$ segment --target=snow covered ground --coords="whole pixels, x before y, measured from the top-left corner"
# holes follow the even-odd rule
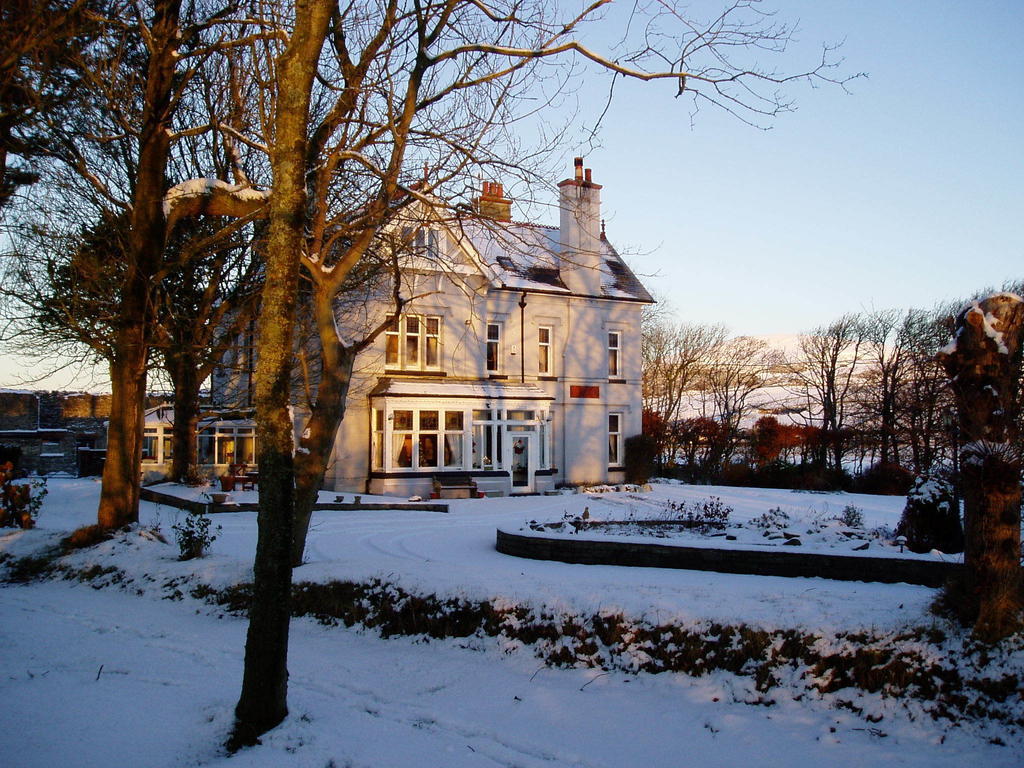
[[[743,703],[757,699],[750,680],[721,672],[696,678],[670,673],[656,675],[547,668],[525,648],[515,652],[488,637],[441,641],[412,638],[381,639],[372,632],[293,621],[290,659],[290,717],[257,747],[229,758],[220,752],[240,685],[245,622],[188,596],[167,601],[167,584],[190,576],[220,587],[250,578],[256,513],[218,514],[221,531],[209,558],[179,563],[176,547],[134,533],[69,558],[76,565],[116,566],[128,574],[131,589],[98,589],[76,581],[52,581],[0,588],[0,718],[0,765],[21,766],[446,766],[787,766],[800,764],[950,766],[974,759],[995,767],[1020,765],[1020,737],[969,723],[954,728],[864,693],[859,704],[884,718],[875,723],[835,706],[835,698],[806,696],[780,685],[770,707]],[[638,501],[623,494],[453,501],[451,514],[421,511],[323,512],[314,517],[307,564],[295,572],[297,580],[381,578],[411,591],[478,599],[504,598],[570,612],[615,608],[628,615],[667,621],[747,622],[762,627],[800,627],[827,634],[860,628],[876,630],[937,623],[927,610],[934,591],[921,587],[562,564],[513,559],[494,551],[494,529],[583,512],[614,515]],[[735,519],[753,518],[778,505],[805,514],[839,513],[848,503],[863,509],[868,526],[894,524],[902,502],[892,498],[741,489],[656,485],[650,498],[699,501],[712,494],[733,506]],[[58,535],[93,519],[99,484],[89,480],[53,481],[36,530],[0,534],[0,549],[18,557],[50,544]],[[166,536],[182,512],[144,502],[142,525],[159,524]]]

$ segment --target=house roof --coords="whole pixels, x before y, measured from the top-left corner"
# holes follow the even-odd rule
[[[570,294],[570,290],[563,281],[560,269],[559,228],[521,222],[503,222],[469,219],[461,222],[453,235],[458,240],[465,238],[476,252],[489,272],[488,276],[496,287],[518,290],[529,290]],[[601,242],[602,250],[601,289],[603,297],[633,301],[654,302],[652,297],[612,245],[602,235]]]

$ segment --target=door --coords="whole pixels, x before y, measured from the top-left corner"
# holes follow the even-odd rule
[[[508,465],[510,467],[513,493],[531,493],[535,491],[535,475],[537,468],[537,434],[530,432],[511,432],[507,435],[510,454]]]

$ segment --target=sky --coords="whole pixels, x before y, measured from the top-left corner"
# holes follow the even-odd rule
[[[583,152],[602,193],[608,235],[652,291],[684,322],[721,323],[741,335],[796,334],[826,324],[843,313],[886,308],[928,307],[1024,276],[1024,156],[1019,145],[1024,132],[1024,53],[1018,34],[1024,27],[1024,5],[1016,0],[816,2],[812,0],[776,0],[763,6],[799,27],[793,47],[774,64],[789,71],[805,69],[820,54],[820,44],[841,42],[842,74],[867,73],[846,88],[797,86],[789,91],[798,109],[773,120],[771,130],[758,130],[707,106],[691,120],[689,100],[674,98],[674,83],[622,84],[600,126],[597,148],[568,147],[562,166],[570,176],[572,154]],[[586,134],[603,107],[608,82],[593,76],[581,85],[579,136]],[[0,386],[22,386],[27,373],[24,361],[0,353]],[[65,375],[40,385],[97,388],[88,377],[71,380]],[[541,219],[557,224],[557,212],[541,208]],[[615,7],[605,29],[615,29]]]
[[[827,2],[776,0],[780,18],[798,22],[797,44],[780,63],[790,69],[804,66],[821,43],[842,41],[843,71],[868,75],[848,84],[849,94],[837,87],[792,88],[799,109],[776,119],[770,131],[760,131],[705,107],[690,124],[689,104],[676,101],[671,83],[620,88],[601,128],[601,147],[585,158],[602,190],[608,235],[655,292],[670,304],[681,321],[723,323],[737,334],[787,334],[808,331],[847,312],[894,307],[929,307],[1024,275],[1024,91],[1023,4],[1019,2]]]

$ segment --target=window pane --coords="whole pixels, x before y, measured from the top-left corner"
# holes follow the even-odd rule
[[[445,411],[445,429],[451,431],[463,431],[463,420],[464,414],[460,411]]]
[[[609,349],[609,375],[613,376],[617,376],[619,372],[618,350],[614,349]]]
[[[393,414],[393,429],[398,430],[411,430],[413,426],[412,411],[410,410],[396,410]]]
[[[473,410],[473,418],[474,422],[487,421],[491,419],[491,411],[487,410]]]
[[[542,374],[546,374],[550,371],[548,355],[549,354],[547,346],[540,346],[538,350],[538,371]]]
[[[401,468],[408,468],[412,466],[412,435],[408,433],[393,433],[393,454],[392,461],[394,466]]]
[[[214,463],[214,438],[212,434],[200,434],[197,441],[198,455],[197,459],[200,464],[210,465]]]
[[[446,434],[444,438],[444,465],[451,467],[461,467],[463,463],[462,452],[463,454],[463,442],[462,433],[456,434]]]
[[[488,342],[486,350],[486,362],[487,370],[494,371],[498,370],[498,346],[497,342]]]
[[[509,410],[507,413],[508,420],[524,421],[525,420],[533,420],[534,416],[534,412],[529,410]]]
[[[437,430],[439,422],[439,411],[421,411],[419,414],[419,430]]]
[[[483,468],[484,464],[483,460],[487,450],[485,446],[484,425],[477,424],[473,426],[472,449],[472,466],[478,469]]]
[[[405,350],[405,366],[418,366],[419,362],[419,337],[414,335],[407,335]]]
[[[609,435],[609,464],[617,464],[619,460],[618,457],[618,435]]]
[[[251,465],[255,464],[254,436],[250,435],[239,435],[237,438],[236,462]]]
[[[550,341],[550,329],[546,327],[542,327],[538,329],[538,336],[540,344],[548,344]]]
[[[406,330],[407,334],[419,334],[420,322],[419,317],[411,315],[406,317]]]
[[[619,431],[619,414],[609,414],[609,432],[618,433]]]
[[[229,464],[235,462],[235,441],[233,435],[217,435],[217,464]]]
[[[385,365],[398,365],[398,336],[390,334],[386,336],[385,353]]]
[[[435,434],[421,434],[419,437],[419,467],[424,468],[437,467],[437,452],[438,436]]]
[[[434,317],[428,317],[426,320],[426,330],[429,335],[437,335],[439,332],[440,318]]]
[[[487,339],[490,341],[495,341],[499,340],[500,336],[500,326],[497,324],[488,324],[487,329]]]
[[[375,469],[379,469],[383,468],[383,433],[379,432],[375,432],[373,435],[373,447],[372,451],[373,461],[373,466]]]
[[[375,409],[374,413],[374,417],[375,429],[380,430],[384,430],[384,411],[380,409]]]
[[[426,340],[425,357],[425,365],[431,367],[437,367],[439,363],[438,358],[438,338],[435,336],[428,336]]]

